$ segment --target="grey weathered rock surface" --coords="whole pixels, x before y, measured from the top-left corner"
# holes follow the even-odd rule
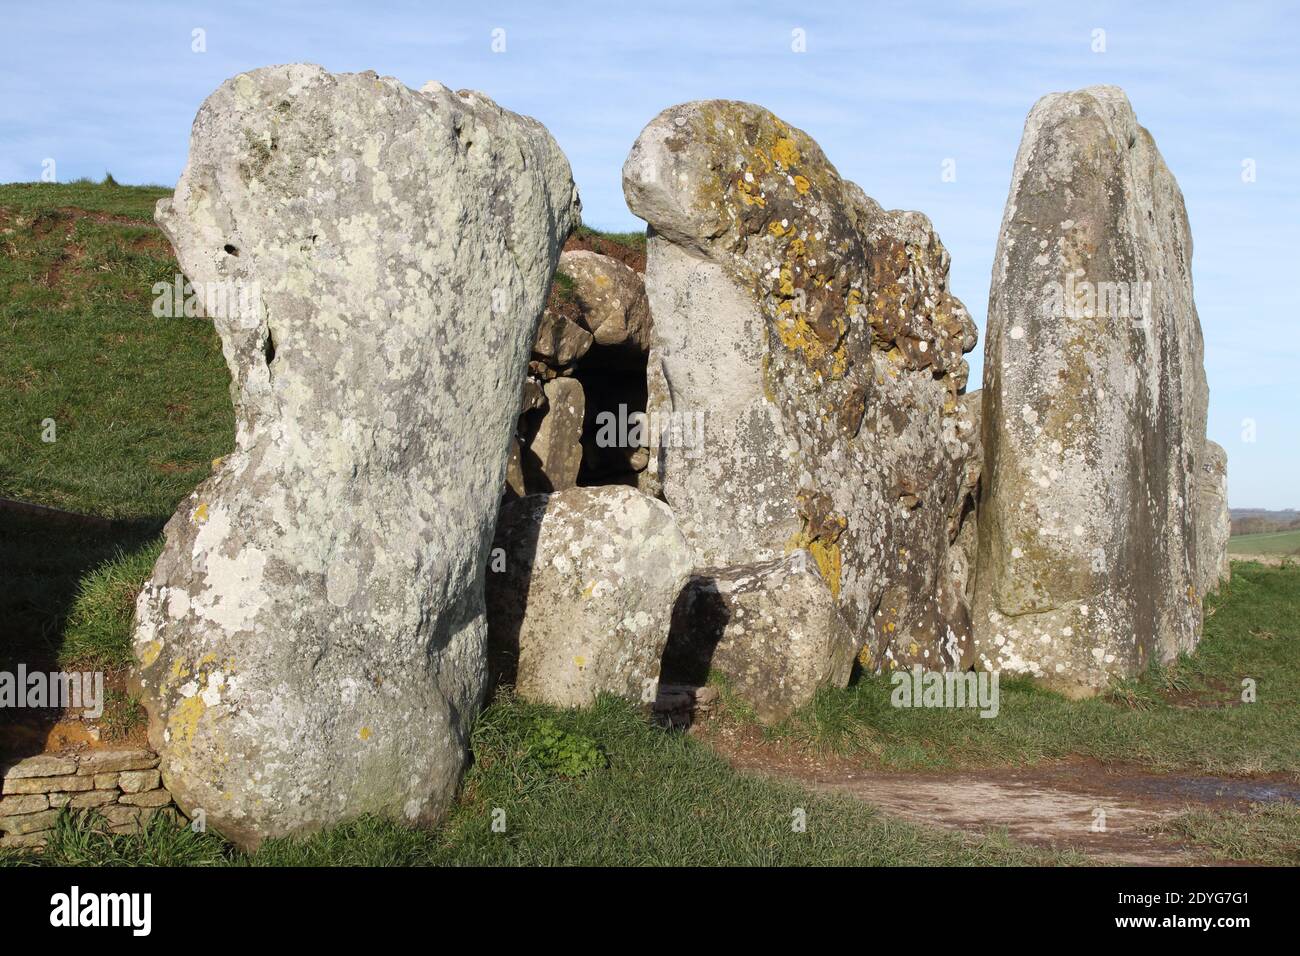
[[[985,455],[975,613],[979,660],[986,667],[1031,673],[1069,692],[1084,693],[1194,647],[1200,634],[1202,589],[1197,565],[1196,486],[1204,448],[1207,395],[1200,326],[1192,296],[1191,240],[1182,194],[1152,140],[1118,87],[1097,87],[1041,98],[1029,115],[1015,165],[993,270],[984,378],[983,436]]]
[[[1206,440],[1201,461],[1201,469],[1197,477],[1197,564],[1200,574],[1199,590],[1204,595],[1216,590],[1230,579],[1230,560],[1227,547],[1231,531],[1231,520],[1227,492],[1227,456],[1225,450],[1215,442]]]
[[[599,693],[608,692],[636,701],[652,701],[668,633],[673,603],[688,577],[692,556],[668,506],[627,486],[576,488],[548,495],[531,495],[503,506],[494,546],[504,550],[504,569],[487,575],[488,622],[494,670],[507,681],[512,679],[521,698],[560,706],[589,705]]]
[[[974,444],[952,425],[968,369],[961,355],[976,344],[976,326],[947,288],[948,255],[924,215],[883,210],[852,183],[844,182],[813,140],[758,106],[713,100],[669,108],[642,131],[623,168],[628,207],[651,225],[646,285],[654,321],[654,339],[674,413],[706,412],[703,455],[684,448],[660,447],[657,476],[702,566],[725,566],[772,559],[796,547],[811,550],[836,601],[839,624],[868,650],[868,666],[961,663],[969,658],[969,631],[943,609],[950,519],[962,493]]]
[[[162,776],[182,809],[204,808],[209,824],[244,846],[370,813],[412,822],[436,820],[449,804],[465,760],[467,736],[485,680],[484,572],[524,370],[560,245],[577,218],[577,199],[568,163],[544,127],[475,93],[429,84],[419,93],[374,73],[331,75],[316,66],[296,65],[257,70],[228,80],[202,105],[192,131],[190,157],[173,199],[160,201],[156,216],[192,281],[260,284],[260,302],[213,317],[233,379],[238,448],[181,506],[166,528],[166,546],[138,603],[134,644],[153,745],[160,751]]]
[[[674,607],[672,632],[663,663],[664,681],[679,684],[703,684],[713,669],[726,676],[728,689],[746,702],[762,723],[775,724],[809,701],[821,686],[846,687],[857,648],[849,633],[837,625],[834,599],[808,551],[799,550],[773,561],[695,571]]]

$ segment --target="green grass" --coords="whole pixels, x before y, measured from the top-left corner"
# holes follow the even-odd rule
[[[575,231],[575,236],[580,239],[601,239],[619,244],[639,252],[645,253],[647,244],[645,231],[641,231],[620,233],[599,231],[581,224]]]
[[[0,354],[0,438],[0,496],[114,518],[155,518],[170,515],[179,500],[210,472],[212,460],[233,448],[234,419],[229,396],[229,378],[211,322],[198,318],[156,318],[152,313],[154,282],[173,282],[178,270],[169,245],[150,220],[153,203],[168,191],[149,187],[116,187],[88,184],[21,184],[0,186],[0,328],[6,346]]]
[[[1292,804],[1254,805],[1248,810],[1196,811],[1183,814],[1156,828],[1156,832],[1189,844],[1213,858],[1279,866],[1300,866],[1300,808]]]
[[[505,698],[488,707],[477,723],[473,743],[476,762],[466,777],[463,795],[445,823],[436,829],[418,830],[374,819],[358,820],[303,840],[271,840],[252,855],[234,851],[213,836],[158,823],[139,836],[109,836],[88,815],[62,822],[44,855],[0,854],[0,863],[55,865],[627,865],[994,865],[1077,864],[1087,862],[1078,854],[1025,848],[996,833],[974,837],[900,823],[848,799],[812,796],[794,787],[740,775],[691,737],[656,730],[632,705],[607,697],[583,711],[558,711]],[[604,765],[573,779],[555,771],[535,753],[540,727],[595,741],[605,757]],[[806,813],[806,831],[794,832],[795,810]],[[493,832],[493,814],[503,810],[505,832]]]
[[[162,539],[155,540],[133,550],[119,552],[82,578],[65,626],[59,661],[61,668],[110,669],[129,665],[132,661],[130,640],[136,598],[162,550]]]
[[[72,183],[18,183],[0,184],[0,207],[28,213],[47,213],[53,210],[70,207],[127,217],[145,223],[152,224],[154,208],[158,200],[172,195],[171,188],[159,186],[123,186],[80,180]]]
[[[1300,555],[1300,529],[1283,531],[1231,536],[1228,541],[1228,551],[1233,554],[1264,555]]]
[[[1107,761],[1135,762],[1160,771],[1183,769],[1231,775],[1270,772],[1300,773],[1300,570],[1235,562],[1230,586],[1208,599],[1205,635],[1196,654],[1090,700],[1072,701],[1023,679],[1002,679],[999,716],[986,720],[973,711],[933,708],[899,709],[890,706],[891,683],[884,677],[866,676],[849,689],[823,691],[813,704],[770,733],[775,737],[840,753],[857,754],[870,763],[888,767],[922,769],[1025,764],[1080,755]],[[1242,679],[1256,681],[1257,702],[1241,703]]]

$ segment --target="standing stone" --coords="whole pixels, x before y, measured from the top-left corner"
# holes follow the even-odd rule
[[[627,486],[602,486],[525,497],[503,506],[494,547],[502,549],[503,567],[494,566],[487,578],[488,623],[494,671],[525,699],[560,706],[585,706],[603,691],[635,701],[653,702],[674,603],[690,572],[691,554],[668,506]]]
[[[166,546],[138,602],[134,646],[142,692],[164,781],[185,812],[203,808],[210,824],[243,847],[370,813],[411,822],[437,821],[452,800],[485,680],[483,577],[524,371],[560,245],[578,216],[568,162],[540,123],[502,109],[481,94],[429,84],[420,93],[373,73],[332,75],[313,65],[258,69],[227,81],[203,104],[194,123],[189,161],[173,198],[160,201],[156,215],[189,278],[204,286],[228,283],[257,294],[212,315],[233,380],[238,449],[181,506],[166,528]]]
[[[1215,442],[1206,440],[1197,485],[1197,565],[1200,570],[1200,590],[1204,595],[1216,590],[1230,579],[1230,560],[1227,547],[1231,531],[1231,520],[1227,494],[1227,456],[1225,450]]]
[[[745,701],[762,723],[775,724],[812,700],[817,690],[826,686],[844,687],[849,680],[856,647],[848,634],[836,624],[834,600],[808,552],[800,550],[774,561],[695,571],[674,608],[672,631],[663,665],[665,683],[702,686],[712,670],[725,676],[729,690]]]
[[[654,324],[654,353],[661,361],[673,416],[705,413],[704,449],[660,446],[657,465],[663,490],[702,566],[718,567],[770,560],[799,547],[811,551],[837,604],[838,623],[866,653],[869,666],[958,664],[968,658],[969,629],[945,614],[942,590],[950,538],[948,524],[963,487],[974,444],[951,427],[968,369],[961,355],[976,344],[976,327],[947,286],[948,255],[924,215],[883,210],[854,184],[843,181],[812,139],[757,105],[710,100],[677,106],[660,113],[642,132],[623,167],[624,190],[630,209],[650,224],[646,283]]]
[[[1139,125],[1123,92],[1113,86],[1045,96],[1030,112],[1016,160],[993,271],[984,375],[983,431],[985,462],[975,611],[978,652],[982,666],[1030,673],[1068,693],[1086,693],[1194,647],[1200,634],[1202,586],[1197,564],[1196,505],[1204,444],[1207,396],[1200,327],[1192,295],[1191,239],[1182,195],[1148,132]]]

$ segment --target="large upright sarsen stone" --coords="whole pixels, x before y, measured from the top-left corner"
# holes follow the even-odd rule
[[[1198,482],[1205,445],[1207,393],[1201,331],[1192,295],[1191,238],[1182,195],[1148,132],[1138,124],[1125,94],[1113,86],[1044,96],[1029,115],[1015,165],[993,270],[984,374],[983,438],[985,457],[974,612],[979,659],[983,666],[1031,673],[1068,692],[1086,692],[1194,647],[1200,635],[1203,582],[1197,555]]]
[[[802,547],[812,553],[836,607],[836,624],[873,667],[957,664],[969,658],[969,616],[964,596],[951,594],[948,553],[954,538],[951,521],[965,495],[976,436],[963,429],[957,401],[968,371],[962,355],[976,344],[976,327],[948,287],[948,254],[924,215],[884,210],[852,183],[843,180],[812,138],[759,106],[724,100],[677,105],[659,114],[640,134],[623,168],[624,190],[630,209],[650,225],[646,285],[653,317],[653,376],[667,388],[652,388],[654,410],[661,416],[704,417],[700,441],[659,443],[655,474],[703,568],[767,562]]]
[[[449,804],[465,761],[467,734],[485,682],[484,572],[528,355],[560,247],[577,216],[577,196],[566,159],[541,124],[502,109],[482,95],[429,84],[420,93],[373,73],[332,75],[315,66],[294,65],[256,70],[228,80],[203,104],[194,123],[189,161],[172,199],[160,201],[156,214],[188,276],[198,284],[232,284],[247,292],[228,313],[213,315],[233,381],[238,449],[183,503],[166,528],[166,546],[138,603],[134,646],[152,743],[160,751],[162,776],[178,804],[244,846],[370,813],[413,822],[435,821]]]

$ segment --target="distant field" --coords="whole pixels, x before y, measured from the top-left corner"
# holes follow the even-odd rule
[[[1300,529],[1283,531],[1233,536],[1229,538],[1228,549],[1231,554],[1282,555],[1289,554],[1300,554]]]

